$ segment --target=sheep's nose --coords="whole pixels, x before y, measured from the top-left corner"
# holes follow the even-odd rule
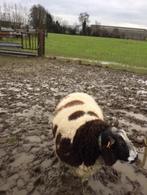
[[[137,154],[134,160],[130,161],[131,164],[137,161],[138,157],[138,154]]]

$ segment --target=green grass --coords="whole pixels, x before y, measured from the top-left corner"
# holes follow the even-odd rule
[[[47,38],[46,39],[46,55],[49,56],[53,55],[58,56],[59,56],[88,59],[101,61],[105,61],[112,62],[111,65],[117,68],[130,70],[134,70],[138,72],[140,72],[147,73],[147,41],[123,40],[125,39],[103,38],[98,37],[78,36],[65,35],[49,33]],[[120,63],[120,65],[114,65],[113,61],[114,62]]]

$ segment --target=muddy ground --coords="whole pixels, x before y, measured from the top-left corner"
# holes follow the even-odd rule
[[[0,195],[82,195],[83,191],[85,195],[138,195],[147,194],[147,164],[146,160],[147,152],[145,148],[144,138],[147,136],[147,76],[141,76],[131,73],[115,71],[99,66],[91,66],[79,65],[78,62],[65,61],[61,61],[53,59],[29,59],[0,57],[0,62]],[[76,91],[85,92],[94,96],[96,100],[103,109],[106,120],[115,127],[124,128],[138,149],[140,161],[133,165],[123,164],[119,162],[112,167],[103,167],[99,172],[94,175],[82,186],[80,179],[70,174],[69,170],[58,162],[54,154],[53,149],[54,143],[51,128],[51,122],[55,106],[61,98],[70,93]]]

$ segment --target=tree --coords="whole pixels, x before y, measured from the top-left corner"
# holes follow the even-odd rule
[[[27,8],[23,6],[20,4],[10,4],[4,3],[0,8],[0,26],[5,27],[10,27],[14,29],[16,29],[20,28],[24,25],[27,24],[27,20],[28,16],[27,18],[28,11],[27,13]]]
[[[30,24],[36,29],[46,29],[46,22],[47,12],[46,10],[43,6],[39,5],[33,5],[33,6],[30,10]]]
[[[114,28],[112,32],[112,37],[116,38],[120,38],[120,33],[118,28]]]
[[[52,32],[53,24],[53,19],[51,14],[49,13],[47,13],[46,16],[46,26],[47,32]]]
[[[86,35],[87,33],[87,24],[89,21],[89,14],[86,12],[82,12],[84,13],[80,13],[79,18],[79,20],[82,26],[82,34]]]

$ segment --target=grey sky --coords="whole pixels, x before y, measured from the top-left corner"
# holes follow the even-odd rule
[[[28,7],[28,9],[34,4],[40,4],[44,6],[49,12],[55,16],[61,17],[64,20],[68,21],[68,24],[73,23],[78,23],[78,17],[79,13],[87,11],[90,15],[90,23],[95,23],[95,21],[102,23],[100,24],[109,25],[116,25],[123,26],[140,27],[147,28],[147,0],[137,0],[139,1],[131,0],[78,0],[6,0],[0,0],[0,5],[4,3],[2,2],[13,3],[19,3],[23,4]]]

